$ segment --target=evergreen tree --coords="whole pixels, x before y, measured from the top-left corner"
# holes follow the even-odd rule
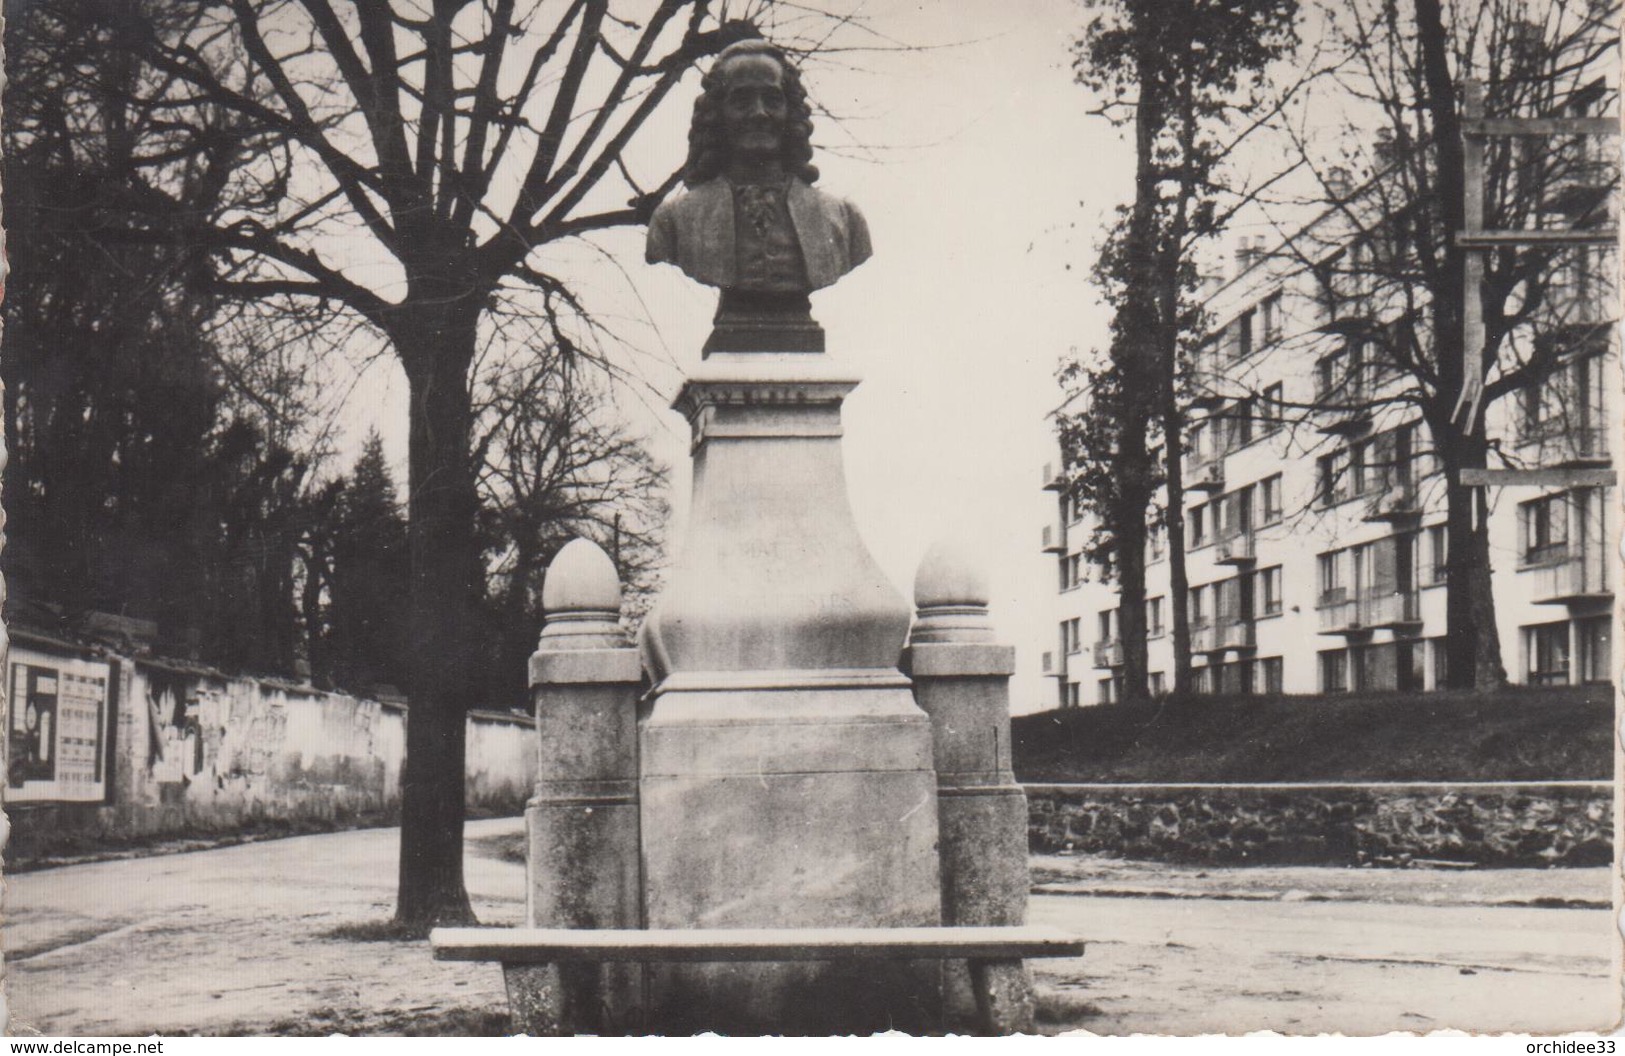
[[[331,562],[328,570],[330,595],[325,656],[328,673],[334,683],[353,692],[367,693],[380,683],[400,687],[405,683],[408,662],[407,613],[406,599],[410,588],[406,522],[378,433],[372,432],[348,479],[340,487],[330,544]]]

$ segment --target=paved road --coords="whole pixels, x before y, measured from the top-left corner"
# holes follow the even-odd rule
[[[58,1034],[223,1033],[321,1014],[362,1032],[396,1029],[404,1016],[504,1006],[500,972],[494,966],[434,963],[420,944],[328,938],[333,927],[381,921],[392,907],[397,830],[371,830],[268,842],[181,855],[93,864],[25,874],[7,881],[4,941],[12,1032]],[[1431,905],[1365,901],[1303,901],[1301,875],[1279,900],[1041,895],[1033,899],[1033,920],[1071,929],[1091,940],[1086,957],[1040,968],[1043,1005],[1070,1024],[1102,1033],[1187,1033],[1268,1028],[1292,1032],[1466,1029],[1560,1031],[1603,1027],[1614,1021],[1618,993],[1611,983],[1614,934],[1608,910],[1439,904],[1436,875]],[[517,924],[523,913],[523,868],[472,853],[467,865],[470,893],[485,924]],[[470,824],[474,839],[517,832],[519,821],[508,819]],[[1527,887],[1538,898],[1545,872],[1503,878],[1500,887]],[[1606,869],[1589,876],[1599,893],[1607,891]],[[1561,875],[1566,896],[1581,880],[1571,871]]]

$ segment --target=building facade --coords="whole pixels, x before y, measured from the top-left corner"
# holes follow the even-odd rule
[[[1196,692],[1301,694],[1437,688],[1445,678],[1445,489],[1425,422],[1403,396],[1411,376],[1386,368],[1360,336],[1338,336],[1338,320],[1351,300],[1382,298],[1360,261],[1366,241],[1337,246],[1326,217],[1278,245],[1243,240],[1229,281],[1210,282],[1204,304],[1214,327],[1195,361],[1184,477],[1189,616]],[[1619,543],[1618,492],[1603,486],[1507,486],[1484,488],[1497,625],[1504,664],[1511,682],[1535,685],[1605,682],[1612,679],[1613,602]],[[1580,249],[1564,255],[1542,339],[1561,342],[1556,369],[1541,382],[1492,402],[1486,411],[1491,466],[1612,469],[1621,378],[1617,333],[1617,261],[1612,250]],[[1042,657],[1059,708],[1113,702],[1120,696],[1122,655],[1115,590],[1081,555],[1090,528],[1058,462],[1044,469],[1043,486],[1056,496],[1056,518],[1042,528],[1041,547],[1058,562],[1057,639]],[[1168,560],[1163,534],[1153,527],[1148,548],[1147,595],[1150,687],[1154,695],[1171,687],[1173,666]]]

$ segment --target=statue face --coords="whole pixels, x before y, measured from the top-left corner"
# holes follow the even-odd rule
[[[743,55],[729,60],[724,70],[725,91],[722,100],[722,114],[729,148],[736,155],[772,155],[780,152],[788,119],[788,101],[783,89],[784,71],[780,63],[765,55]]]

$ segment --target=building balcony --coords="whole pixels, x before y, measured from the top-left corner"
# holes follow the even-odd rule
[[[1044,490],[1060,491],[1066,487],[1066,478],[1063,472],[1058,471],[1053,464],[1046,464],[1043,468],[1043,481],[1042,486]]]
[[[1044,553],[1065,554],[1067,547],[1066,533],[1064,529],[1053,526],[1043,526],[1041,534],[1041,548]]]
[[[1316,606],[1319,616],[1319,631],[1323,634],[1356,633],[1367,629],[1362,621],[1362,615],[1358,599],[1349,597],[1346,588],[1337,588],[1322,593]]]
[[[1593,426],[1570,427],[1560,421],[1551,421],[1525,428],[1518,439],[1518,457],[1527,464],[1544,468],[1597,467],[1610,465],[1611,460],[1606,429]]]
[[[1585,218],[1594,214],[1606,203],[1615,190],[1614,180],[1610,162],[1583,162],[1574,166],[1574,170],[1558,187],[1547,190],[1542,201],[1542,210],[1575,219]]]
[[[1052,651],[1046,650],[1041,655],[1042,675],[1049,677],[1064,677],[1067,673],[1064,658],[1058,666],[1056,662],[1056,654]]]
[[[1613,594],[1607,573],[1607,562],[1583,552],[1579,556],[1567,557],[1562,560],[1526,570],[1534,581],[1530,599],[1536,604],[1567,604],[1604,603],[1612,600]]]
[[[1217,646],[1226,649],[1251,650],[1256,647],[1255,625],[1252,620],[1239,618],[1219,623],[1217,630]]]
[[[1122,641],[1115,639],[1096,642],[1093,647],[1093,662],[1095,668],[1106,669],[1121,667],[1124,661]]]
[[[1198,623],[1192,622],[1190,629],[1190,648],[1193,653],[1208,653],[1218,651],[1222,651],[1223,647],[1218,644],[1218,630],[1216,626],[1206,622]]]
[[[1215,549],[1215,563],[1223,565],[1234,565],[1238,566],[1251,564],[1256,561],[1256,547],[1254,534],[1250,532],[1241,532],[1218,540]]]
[[[1422,510],[1417,488],[1412,480],[1394,482],[1374,492],[1367,500],[1366,510],[1362,520],[1369,522],[1403,522],[1417,519],[1421,516]]]
[[[1372,424],[1371,414],[1359,410],[1325,411],[1328,416],[1316,428],[1321,435],[1344,437],[1359,437],[1369,432]]]
[[[1362,612],[1360,618],[1364,628],[1385,628],[1397,630],[1409,629],[1422,624],[1418,592],[1414,591],[1396,591],[1391,593],[1368,596],[1361,601]]]
[[[1211,492],[1222,491],[1224,487],[1224,459],[1221,454],[1201,461],[1194,460],[1190,462],[1185,485],[1188,490]]]

